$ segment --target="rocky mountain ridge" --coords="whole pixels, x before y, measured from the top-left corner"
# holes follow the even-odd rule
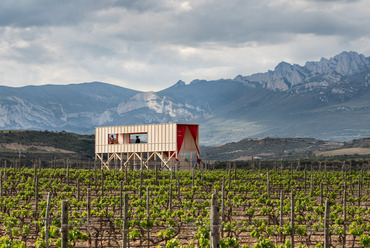
[[[370,58],[355,52],[343,52],[329,59],[323,58],[318,62],[307,62],[303,67],[296,64],[292,65],[285,62],[281,62],[276,66],[274,71],[269,71],[265,73],[259,73],[248,76],[238,76],[234,79],[248,84],[259,85],[264,88],[285,91],[294,90],[295,86],[305,85],[306,88],[314,86],[329,87],[334,85],[349,76],[355,75],[355,74],[370,70]]]

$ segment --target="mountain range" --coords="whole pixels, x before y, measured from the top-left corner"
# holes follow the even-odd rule
[[[0,85],[0,129],[24,129],[58,131],[63,130],[83,134],[93,133],[95,127],[100,126],[146,124],[174,122],[200,124],[200,142],[204,145],[221,144],[246,138],[285,137],[308,137],[327,140],[345,141],[370,136],[370,58],[355,52],[343,52],[329,59],[323,58],[319,61],[307,63],[303,66],[281,62],[271,71],[245,76],[239,75],[232,79],[223,79],[210,81],[202,80],[194,80],[188,84],[180,80],[169,88],[156,92],[143,92],[99,82],[64,85],[27,86],[17,88]]]

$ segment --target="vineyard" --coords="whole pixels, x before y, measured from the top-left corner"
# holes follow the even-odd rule
[[[33,168],[27,168],[3,161],[0,173],[0,247],[66,247],[66,241],[69,247],[208,247],[219,242],[220,247],[370,247],[370,202],[369,198],[370,182],[369,166],[363,160],[357,168],[349,162],[328,163],[312,161],[304,164],[297,162],[279,162],[269,166],[261,164],[244,169],[229,164],[225,169],[215,169],[210,166],[204,165],[189,171],[173,171],[143,170],[139,171],[99,170],[97,164],[94,168],[83,169],[69,168],[68,163],[59,167],[51,165],[47,168],[40,168],[40,163],[34,163]]]

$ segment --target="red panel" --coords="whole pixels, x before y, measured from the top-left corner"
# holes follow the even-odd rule
[[[196,147],[198,153],[199,155],[199,150],[196,140],[197,140],[198,130],[198,126],[196,125],[187,125],[187,126],[189,129],[194,141],[194,143]]]
[[[186,127],[188,125],[177,125],[177,152],[180,152],[182,145],[184,140]]]

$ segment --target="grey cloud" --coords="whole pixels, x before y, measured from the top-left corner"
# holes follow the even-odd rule
[[[79,28],[78,24],[84,22],[83,28],[90,28],[96,23],[102,23],[109,27],[117,26],[118,33],[112,35],[117,38],[137,42],[141,41],[164,42],[189,45],[195,45],[205,42],[217,42],[235,44],[253,41],[264,43],[272,43],[290,38],[288,34],[301,34],[310,33],[320,35],[363,35],[363,28],[354,23],[344,20],[340,13],[310,12],[290,8],[286,5],[268,5],[266,1],[257,0],[239,1],[232,1],[216,0],[199,4],[189,3],[194,5],[191,10],[180,12],[174,9],[181,1],[150,0],[100,1],[83,0],[77,1],[70,0],[60,1],[40,0],[24,1],[6,1],[0,4],[0,25],[18,26],[22,27],[33,26],[45,26],[74,25]],[[115,13],[111,16],[104,16],[104,21],[96,15],[102,10],[108,10],[113,8],[120,8],[126,11]]]
[[[155,12],[162,11],[170,9],[169,8],[168,4],[165,3],[168,1],[162,0],[139,0],[141,1],[135,0],[117,0],[111,5],[114,7],[124,8],[125,9],[140,12],[140,13],[147,12]]]
[[[109,1],[97,1],[81,0],[77,1],[71,0],[56,1],[48,0],[19,0],[15,1],[11,0],[0,1],[0,25],[3,26],[28,27],[33,26],[40,26],[51,25],[49,26],[69,25],[76,24],[87,17],[91,11],[95,11],[105,7],[103,3]]]
[[[230,1],[217,0],[204,4],[194,6],[191,10],[182,12],[170,11],[163,5],[159,5],[156,9],[159,13],[141,7],[142,12],[137,16],[132,15],[133,18],[121,17],[126,25],[117,36],[122,39],[129,40],[133,42],[138,41],[143,42],[147,41],[158,42],[164,42],[194,46],[200,45],[207,42],[216,42],[231,45],[241,44],[254,41],[262,43],[269,43],[284,42],[291,38],[290,35],[299,34],[334,35],[344,36],[349,35],[357,37],[363,35],[363,27],[359,26],[357,22],[350,22],[342,17],[342,13],[335,12],[330,13],[318,11],[313,12],[290,8],[286,5],[277,6],[264,4],[264,1],[258,1],[254,0],[246,1]],[[360,16],[358,22],[367,19],[367,16]],[[131,4],[140,9],[135,2]],[[150,1],[144,1],[144,3],[153,3]]]
[[[352,3],[360,1],[361,0],[306,0],[309,2],[320,2],[318,3],[323,2],[336,3],[340,2],[339,3],[343,2],[344,3]]]
[[[44,47],[40,45],[36,44],[32,44],[31,46],[27,47],[17,47],[12,49],[11,53],[3,57],[10,59],[18,61],[22,63],[29,64],[48,64],[55,61],[55,59],[51,53]]]
[[[286,35],[290,33],[297,34],[301,34],[310,33],[320,35],[363,35],[363,27],[349,25],[348,20],[344,20],[343,17],[334,13],[328,15],[327,13],[298,11],[294,9],[284,9],[285,6],[277,7],[262,6],[256,7],[248,5],[249,1],[236,5],[232,5],[232,1],[225,5],[220,4],[218,8],[205,9],[210,6],[206,6],[202,9],[196,10],[188,15],[184,15],[182,20],[183,22],[178,24],[181,30],[186,30],[185,34],[187,34],[190,41],[222,41],[232,43],[240,43],[251,41],[256,41],[274,43],[277,39],[291,38]]]
[[[102,57],[107,57],[114,56],[116,55],[114,51],[106,45],[102,44],[98,44],[83,42],[73,42],[67,46],[66,50],[74,51],[75,55],[75,56],[82,57],[86,57],[86,55],[89,55],[89,57],[97,58]]]
[[[364,37],[363,45],[369,39],[370,25],[367,11],[360,8],[366,3],[359,1],[344,1],[316,0],[298,1],[311,8],[300,8],[290,3],[295,1],[263,0],[202,0],[192,1],[172,0],[69,0],[58,1],[46,0],[6,0],[0,2],[0,65],[6,65],[11,70],[9,61],[16,63],[26,70],[30,70],[28,64],[46,64],[56,72],[63,71],[63,77],[77,79],[81,71],[94,80],[113,79],[119,82],[139,82],[143,84],[176,82],[184,74],[190,78],[192,72],[221,67],[243,67],[242,59],[249,59],[251,54],[268,56],[278,47],[285,47],[285,53],[294,52],[299,55],[299,61],[306,61],[309,52],[298,52],[303,44],[294,43],[298,36],[307,35],[310,40],[300,42],[310,42],[315,39],[311,49],[323,51],[330,49],[321,47],[327,37],[334,37],[338,44],[328,53],[319,56],[330,56],[346,48],[351,41]],[[235,58],[218,58],[230,52],[237,56],[244,49],[245,54]],[[178,47],[195,49],[194,53],[182,54]],[[43,77],[44,71],[32,71],[34,78]],[[27,46],[16,46],[17,41],[24,41]],[[342,8],[329,8],[332,3]],[[327,6],[323,10],[316,6]],[[81,81],[87,81],[81,75]],[[247,47],[253,43],[254,48]],[[282,58],[290,55],[284,54]]]

